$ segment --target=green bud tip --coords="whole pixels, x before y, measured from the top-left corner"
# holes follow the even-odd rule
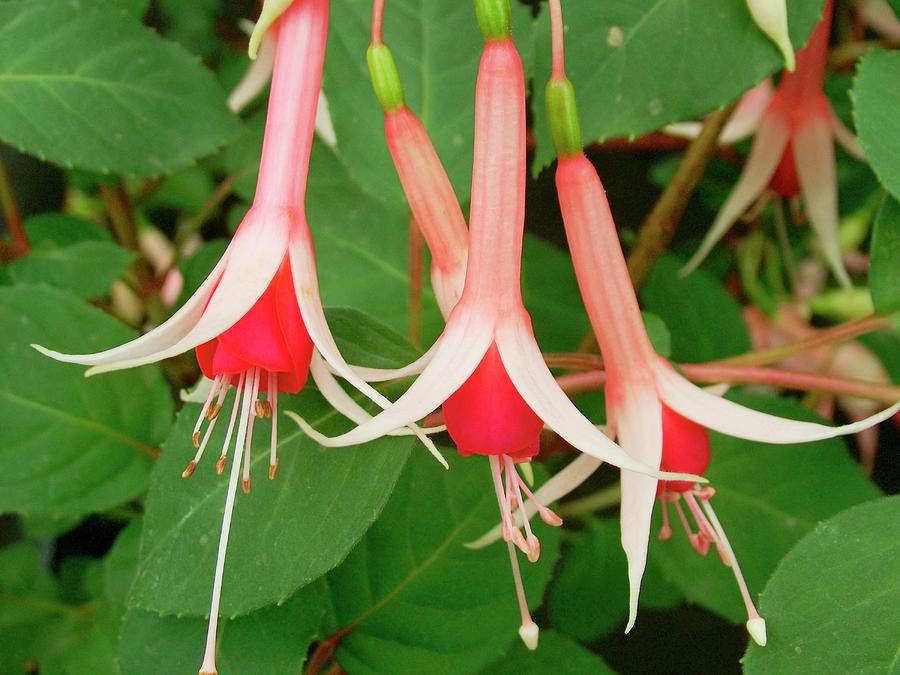
[[[551,137],[557,157],[562,158],[580,154],[583,149],[582,137],[575,99],[574,89],[570,81],[564,76],[552,76],[547,85],[546,92],[546,100],[548,120]]]
[[[475,0],[475,6],[478,23],[486,41],[499,40],[504,40],[509,38],[511,34],[511,13],[509,0]]]
[[[405,104],[403,89],[393,56],[390,49],[382,43],[373,43],[368,48],[366,57],[375,93],[384,111],[389,112],[402,108]]]

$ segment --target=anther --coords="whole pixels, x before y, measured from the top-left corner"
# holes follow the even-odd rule
[[[194,431],[192,435],[192,441],[195,448],[199,448],[199,444],[200,432],[198,431]]]
[[[251,480],[249,477],[241,480],[242,489],[245,494],[249,494],[251,491]]]
[[[182,476],[184,478],[190,477],[193,473],[197,465],[196,461],[190,461],[185,470],[183,471]]]
[[[710,540],[701,533],[691,534],[689,538],[693,547],[700,555],[705,556],[709,552],[710,546]]]
[[[217,474],[222,475],[224,471],[226,464],[227,460],[227,456],[224,454],[222,454],[216,463],[215,468]]]
[[[523,552],[526,556],[530,555],[530,550],[528,542],[520,530],[517,528],[513,530],[512,536],[512,540],[516,547]]]
[[[528,549],[526,553],[528,561],[532,563],[537,562],[540,556],[541,549],[539,539],[533,534],[527,538],[527,545]]]
[[[542,506],[538,512],[541,518],[547,525],[555,527],[561,526],[563,523],[563,519],[549,508]]]
[[[694,489],[694,493],[697,499],[703,500],[707,500],[716,495],[716,491],[713,487],[709,486]]]
[[[278,468],[279,462],[277,458],[274,463],[269,465],[268,476],[270,480],[274,479]]]
[[[267,418],[271,418],[273,413],[273,408],[271,403],[268,399],[262,403],[263,409],[263,417]]]
[[[207,419],[212,420],[216,418],[221,410],[222,406],[220,403],[215,403],[217,404],[212,405],[207,414]]]
[[[258,399],[254,401],[254,410],[256,417],[261,418],[265,417],[265,408],[262,401]]]

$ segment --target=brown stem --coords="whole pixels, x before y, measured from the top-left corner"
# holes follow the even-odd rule
[[[408,332],[410,340],[415,346],[420,346],[422,338],[422,305],[424,269],[424,240],[414,216],[410,214],[409,221],[409,244],[408,249],[409,263],[409,317]]]
[[[339,645],[342,638],[352,630],[348,628],[340,630],[333,635],[319,642],[309,659],[306,671],[306,675],[318,675],[322,669],[333,657],[335,651]]]
[[[689,144],[675,174],[640,227],[635,244],[629,252],[627,263],[632,282],[637,290],[642,286],[655,262],[670,243],[678,223],[697,184],[705,170],[716,149],[717,139],[736,106],[736,102],[707,116],[698,137]]]
[[[197,213],[178,224],[174,240],[175,249],[179,251],[186,241],[195,234],[231,193],[236,182],[248,174],[252,170],[248,168],[226,176],[213,192]]]
[[[9,248],[10,259],[26,254],[30,249],[30,243],[24,230],[20,213],[18,209],[5,166],[0,157],[0,204],[6,224],[13,241],[12,247]]]
[[[874,314],[847,322],[821,331],[814,335],[786,345],[769,349],[752,352],[711,362],[707,365],[724,366],[758,366],[772,363],[825,346],[834,344],[848,340],[881,328],[885,328],[891,326],[891,319],[899,313],[883,316]]]
[[[112,232],[117,242],[125,248],[140,253],[136,222],[130,197],[120,180],[115,186],[100,184],[98,190],[102,201],[108,215]],[[133,275],[133,282],[139,297],[145,300],[153,296],[159,289],[152,267],[148,261],[141,255],[130,268]]]

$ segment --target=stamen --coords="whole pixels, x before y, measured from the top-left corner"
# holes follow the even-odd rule
[[[251,455],[252,435],[255,417],[252,413],[246,419],[241,421],[246,425],[244,459],[242,481],[242,488],[245,493],[249,495],[251,488],[250,465]],[[258,398],[261,369],[255,366],[252,370],[252,383],[250,389],[251,400],[256,404],[259,403]]]
[[[216,634],[225,558],[233,511],[236,489],[247,426],[244,422],[249,418],[252,399],[249,389],[245,389],[241,409],[241,424],[238,431],[235,456],[230,476],[218,548],[208,628],[204,657],[200,669],[200,673],[216,673],[215,658]],[[243,373],[238,384],[234,411],[237,410],[245,378]],[[233,411],[232,418],[232,426],[235,415]]]
[[[236,386],[235,398],[225,439],[223,444],[221,456],[216,463],[216,473],[220,475],[223,473],[227,460],[227,452],[234,429],[238,411],[240,407],[241,396],[245,389],[247,370],[240,374],[238,382]]]
[[[507,494],[503,488],[501,473],[500,461],[498,456],[492,455],[489,459],[494,485],[502,520],[503,537],[504,541],[510,542],[513,536],[513,531],[517,529],[512,521],[511,511],[507,497]]]
[[[701,503],[718,537],[717,546],[723,549],[729,560],[737,582],[748,614],[747,629],[751,636],[758,645],[765,646],[767,641],[765,620],[759,614],[751,598],[738,562],[736,557],[724,531],[709,501],[704,499]]]
[[[203,420],[207,418],[213,400],[221,383],[222,375],[217,375],[214,379],[208,395],[203,405],[192,433],[192,440],[195,448],[199,447],[199,433]]]
[[[659,533],[658,538],[661,542],[670,539],[673,534],[670,524],[668,508],[668,502],[665,492],[659,496],[661,507],[663,523]]]
[[[536,508],[539,515],[544,522],[549,525],[555,527],[561,526],[563,522],[562,518],[550,509],[543,505],[525,482],[520,481],[519,486]],[[530,463],[524,463],[516,466],[521,467],[527,465],[530,467]],[[528,512],[522,512],[523,520]],[[533,475],[532,477],[532,485],[533,483]]]
[[[519,547],[526,555],[529,561],[533,563],[539,559],[540,553],[540,544],[538,539],[534,534],[530,526],[530,523],[524,510],[524,501],[521,496],[520,485],[523,482],[518,473],[514,461],[507,455],[503,455],[507,476],[512,485],[517,503],[520,505],[520,515],[527,535],[524,542],[525,548]]]
[[[268,372],[267,392],[268,392],[266,402],[272,421],[270,448],[270,462],[268,475],[270,480],[274,479],[278,467],[277,450],[277,377],[274,372]]]
[[[691,492],[687,492],[682,495],[697,523],[699,532],[698,538],[702,540],[703,548],[702,554],[706,555],[712,542],[716,542],[716,549],[724,564],[729,565],[729,563],[722,553],[719,540],[714,529],[697,502],[695,495]]]
[[[216,380],[219,384],[219,390],[218,399],[211,409],[215,411],[215,415],[209,419],[211,419],[203,438],[202,442],[198,445],[196,439],[197,432],[195,432],[195,446],[198,450],[193,459],[182,474],[183,478],[189,477],[194,471],[208,443],[216,423],[218,412],[222,407],[222,404],[229,388],[231,379],[231,374],[221,376],[217,376]]]
[[[535,650],[538,645],[539,629],[530,616],[515,549],[511,543],[507,543],[510,558],[511,566],[522,622],[518,632],[523,642],[529,650]]]

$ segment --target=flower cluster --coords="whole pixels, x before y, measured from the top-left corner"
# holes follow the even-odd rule
[[[827,438],[868,428],[895,412],[900,404],[866,419],[836,427],[784,419],[750,410],[693,385],[651,348],[602,184],[583,150],[574,90],[563,68],[563,28],[560,0],[550,0],[553,68],[547,88],[548,119],[556,154],[556,186],[578,284],[604,360],[607,427],[602,431],[575,407],[546,365],[521,296],[520,278],[526,187],[526,90],[521,60],[512,39],[509,0],[476,0],[475,8],[484,43],[476,82],[471,203],[467,225],[456,195],[422,124],[406,104],[396,64],[382,36],[383,0],[374,1],[371,42],[367,58],[376,94],[384,113],[385,137],[411,211],[432,253],[431,281],[446,324],[435,344],[417,361],[394,371],[348,365],[331,334],[320,302],[312,238],[305,214],[305,191],[327,36],[328,0],[268,1],[250,43],[275,64],[255,199],[223,257],[194,295],[166,322],[132,342],[99,353],[71,355],[36,347],[57,360],[89,365],[88,375],[152,363],[192,349],[209,384],[192,437],[196,452],[183,473],[186,479],[196,470],[220,416],[228,416],[228,430],[215,467],[222,474],[231,456],[231,470],[217,558],[202,675],[216,673],[215,650],[223,571],[237,484],[251,492],[250,461],[255,420],[272,419],[268,477],[275,479],[279,394],[300,392],[310,374],[330,404],[357,425],[342,435],[327,438],[294,411],[283,411],[323,447],[360,444],[387,435],[415,435],[442,462],[429,433],[446,429],[461,456],[486,456],[500,510],[499,534],[507,543],[521,614],[520,636],[531,650],[538,646],[538,627],[531,618],[520,577],[517,549],[532,563],[540,557],[540,540],[529,519],[536,512],[547,525],[560,526],[563,520],[546,505],[580,484],[604,462],[621,468],[621,528],[631,590],[627,631],[635,622],[655,500],[662,504],[663,539],[672,535],[667,506],[673,505],[694,547],[703,555],[713,546],[734,572],[747,609],[749,634],[760,644],[766,643],[765,622],[756,610],[732,548],[709,500],[715,492],[702,476],[711,460],[707,429],[763,443],[790,443]],[[796,57],[796,71],[784,75],[774,94],[764,91],[757,140],[745,173],[690,267],[695,264],[766,183],[785,196],[802,191],[836,277],[848,284],[837,249],[833,162],[819,161],[831,140],[830,113],[820,88],[829,26],[826,18]],[[539,453],[545,426],[583,454],[534,492],[529,462]],[[756,20],[774,35],[791,69],[794,55],[787,37],[783,12],[773,19],[759,8],[773,3],[748,2]],[[416,380],[396,401],[390,401],[371,384],[412,375]],[[371,416],[345,392],[340,377],[382,409]],[[242,85],[241,102],[266,79],[268,67],[262,66]],[[418,422],[440,408],[445,426],[422,429]],[[236,390],[231,409],[222,411],[230,389]],[[695,533],[682,504],[697,524]]]

